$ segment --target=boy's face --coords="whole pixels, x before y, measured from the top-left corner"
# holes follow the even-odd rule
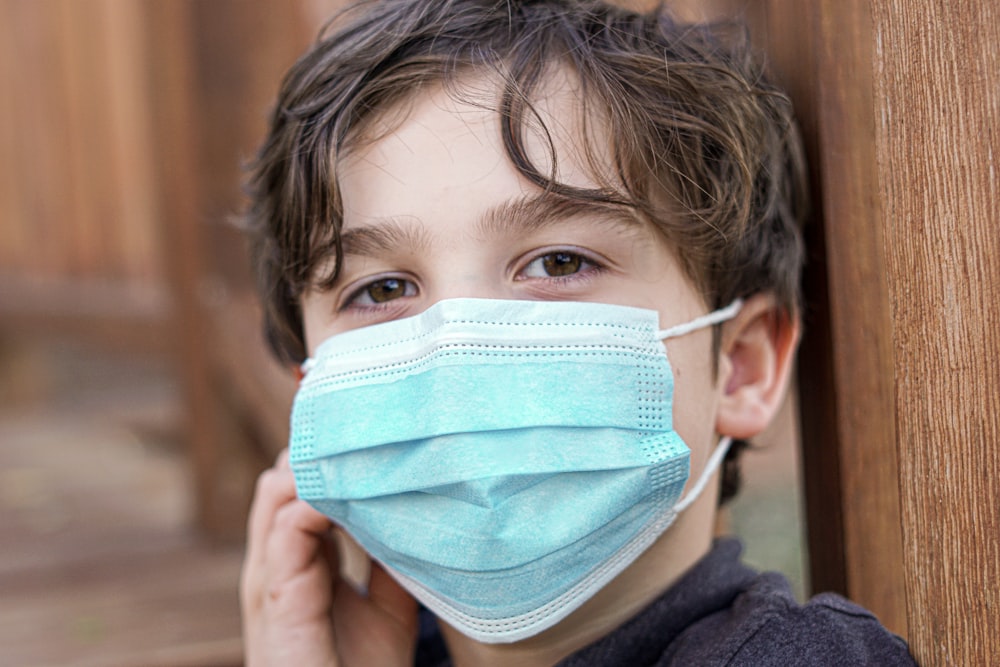
[[[342,237],[344,259],[337,282],[329,291],[312,290],[303,295],[302,308],[308,353],[332,334],[418,314],[441,299],[460,297],[601,302],[658,310],[662,329],[704,315],[708,309],[660,235],[649,225],[627,214],[594,206],[556,207],[516,171],[504,152],[497,116],[483,93],[483,106],[458,102],[437,86],[420,94],[405,108],[402,122],[390,113],[391,131],[375,141],[362,144],[336,166],[345,209]],[[692,450],[692,479],[698,476],[714,438],[714,418],[719,391],[712,379],[711,332],[705,329],[666,343],[675,379],[674,414],[675,428]],[[574,90],[567,84],[551,85],[537,108],[554,139],[560,181],[583,187],[598,187],[574,147],[578,129]],[[547,148],[537,136],[526,140],[533,162],[548,170]]]

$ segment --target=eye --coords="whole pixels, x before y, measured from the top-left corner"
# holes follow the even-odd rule
[[[415,284],[407,279],[388,277],[366,284],[352,295],[349,301],[349,305],[356,306],[372,306],[386,303],[404,297],[415,296],[417,292]]]
[[[536,258],[526,265],[522,271],[522,275],[527,278],[566,277],[596,265],[580,254],[567,251],[555,251],[547,253]]]

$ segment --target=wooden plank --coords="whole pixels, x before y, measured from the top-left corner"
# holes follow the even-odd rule
[[[57,42],[60,46],[60,63],[67,100],[62,121],[67,127],[69,142],[60,148],[60,157],[68,163],[69,177],[65,192],[70,208],[65,217],[59,220],[60,235],[46,241],[60,243],[63,267],[75,276],[103,271],[102,260],[108,256],[105,249],[106,235],[101,221],[108,219],[105,149],[107,142],[105,137],[106,125],[102,121],[102,93],[105,88],[104,67],[97,47],[103,40],[99,18],[91,3],[81,3],[74,0],[61,0],[58,4]]]
[[[21,130],[18,126],[19,95],[0,95],[0,118],[9,120],[0,124],[0,222],[0,266],[10,265],[18,255],[17,249],[20,245],[23,226],[20,221],[25,217],[22,211],[21,179],[24,171],[17,159]],[[11,0],[0,0],[0,90],[15,91],[16,72],[16,41],[14,33],[15,12]]]
[[[907,598],[911,644],[922,665],[994,665],[1000,653],[1000,484],[1000,309],[1000,226],[1000,183],[996,172],[1000,147],[1000,7],[995,3],[947,3],[928,0],[889,0],[872,4],[874,30],[876,150],[884,224],[880,246],[884,252],[893,327],[892,345]]]
[[[220,535],[232,533],[235,517],[217,502],[217,483],[222,473],[221,456],[225,410],[213,386],[207,342],[210,332],[201,299],[204,288],[205,248],[200,228],[202,221],[197,146],[200,139],[193,95],[195,67],[192,34],[193,27],[191,2],[186,0],[167,3],[153,2],[143,4],[143,33],[149,44],[149,90],[155,137],[153,157],[157,170],[159,222],[166,274],[174,306],[173,335],[176,347],[176,361],[186,408],[188,449],[194,483],[198,525],[209,532]]]
[[[58,223],[72,216],[69,193],[70,170],[65,155],[70,139],[64,111],[68,106],[63,72],[58,65],[63,44],[58,31],[58,7],[52,2],[26,2],[12,1],[12,42],[15,46],[17,67],[15,71],[16,122],[21,129],[16,154],[20,172],[21,212],[17,254],[11,257],[12,264],[27,273],[56,273],[62,268],[62,245],[65,240]]]
[[[874,188],[879,179],[874,152],[874,112],[872,94],[872,33],[867,3],[824,0],[820,4],[818,95],[820,154],[828,268],[830,279],[830,320],[841,439],[839,450],[847,591],[850,597],[876,613],[887,627],[901,635],[908,635],[902,562],[902,538],[898,495],[892,354],[892,325],[880,241],[885,224]],[[854,36],[846,44],[843,35]]]
[[[812,592],[831,591],[849,595],[844,538],[843,491],[840,451],[842,431],[836,386],[831,328],[824,193],[821,160],[818,54],[814,37],[820,23],[816,3],[785,0],[763,0],[746,3],[741,13],[750,25],[755,45],[765,52],[769,71],[792,98],[810,167],[811,215],[804,231],[807,253],[803,276],[804,309],[803,313],[804,333],[798,357],[797,374],[801,436],[800,440],[809,562],[810,588]]]
[[[141,4],[134,2],[121,3],[116,0],[102,0],[95,8],[100,10],[103,29],[106,35],[103,46],[108,78],[105,121],[109,128],[109,181],[114,184],[113,215],[109,220],[111,254],[118,267],[118,275],[140,282],[159,282],[162,278],[162,259],[158,253],[155,211],[155,188],[152,165],[149,159],[152,149],[151,112],[144,82],[145,72],[142,68],[146,43],[143,39]]]
[[[3,68],[5,119],[3,134],[3,229],[0,233],[0,258],[8,270],[16,269],[22,276],[80,277],[86,280],[130,278],[148,282],[158,279],[150,200],[151,177],[148,158],[148,109],[143,107],[141,43],[134,25],[140,3],[119,4],[114,0],[79,2],[72,0],[3,0]]]
[[[0,650],[4,666],[122,667],[238,665],[242,657],[237,589],[242,549],[198,539],[190,524],[187,470],[177,436],[178,396],[166,365],[145,355],[124,355],[70,342],[34,339],[18,346],[19,371],[0,373],[0,536]],[[26,379],[41,380],[35,392],[22,392]]]
[[[62,335],[75,339],[82,339],[121,349],[136,350],[152,354],[166,354],[171,348],[169,299],[163,288],[156,285],[143,285],[119,281],[76,280],[53,278],[28,278],[19,274],[0,273],[0,333],[17,336]]]
[[[820,146],[818,166],[822,183],[827,271],[831,286],[829,320],[838,419],[841,514],[843,518],[846,589],[849,596],[876,613],[888,628],[906,637],[907,632],[898,487],[891,342],[892,327],[880,243],[884,222],[875,190],[878,178],[874,153],[874,125],[871,76],[872,48],[870,17],[866,3],[821,0],[813,27],[818,47],[816,106]],[[809,515],[813,521],[821,521],[822,506]],[[846,44],[843,35],[854,36]]]
[[[836,590],[874,611],[888,628],[904,636],[908,635],[896,463],[896,446],[889,307],[880,247],[881,211],[878,205],[871,75],[871,29],[867,5],[857,2],[769,0],[754,7],[755,33],[763,32],[771,66],[794,99],[812,169],[813,217],[806,233],[809,256],[804,283],[806,301],[805,330],[799,365],[803,458],[813,591]]]

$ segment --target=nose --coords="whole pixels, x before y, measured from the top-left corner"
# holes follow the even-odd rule
[[[482,281],[467,281],[447,285],[433,291],[430,296],[432,304],[445,299],[466,298],[513,299],[514,297],[510,290],[505,290],[500,285],[486,283]]]
[[[514,289],[506,275],[503,267],[485,257],[486,253],[469,252],[461,253],[463,257],[450,256],[441,258],[435,266],[438,267],[432,280],[427,282],[429,303],[456,298],[474,298],[511,299],[515,298]]]

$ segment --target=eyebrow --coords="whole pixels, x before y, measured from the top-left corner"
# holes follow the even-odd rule
[[[342,231],[340,235],[340,244],[344,255],[365,256],[372,256],[398,249],[402,247],[418,250],[426,249],[428,242],[426,231],[423,225],[419,223],[419,219],[410,217],[386,217],[375,219],[371,225],[361,226]]]
[[[584,217],[621,226],[636,227],[640,221],[630,212],[622,207],[559,196],[544,192],[534,195],[526,195],[491,207],[482,215],[478,223],[478,229],[486,235],[517,234],[537,230],[576,217]]]
[[[586,216],[590,219],[617,227],[635,228],[641,224],[637,217],[625,208],[542,193],[518,197],[491,207],[484,212],[476,222],[477,230],[485,236],[519,235],[563,222],[570,218]],[[407,216],[375,217],[370,224],[341,231],[340,242],[344,255],[372,256],[405,248],[418,251],[428,247],[427,231],[418,217]]]

